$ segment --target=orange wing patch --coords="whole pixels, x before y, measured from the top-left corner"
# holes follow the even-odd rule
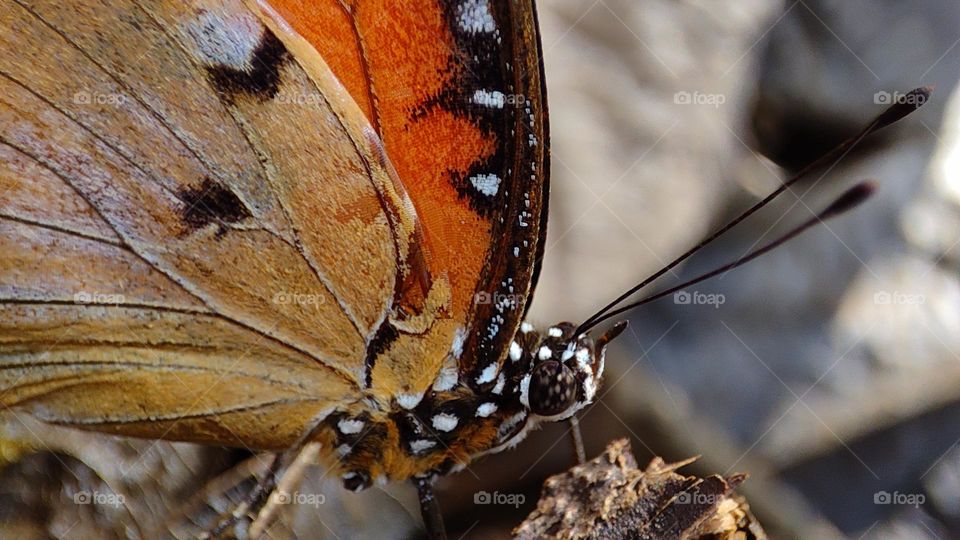
[[[438,107],[425,111],[414,122],[412,113],[422,109],[425,101],[442,93],[455,75],[451,72],[450,57],[454,47],[443,11],[431,2],[412,0],[354,1],[327,0],[306,3],[293,0],[270,0],[278,12],[299,33],[314,45],[377,129],[390,158],[416,206],[432,255],[431,272],[438,275],[445,273],[449,276],[453,292],[452,315],[464,324],[491,241],[491,224],[463,204],[449,179],[450,171],[467,171],[475,161],[489,157],[495,150],[495,140],[466,119]]]
[[[529,3],[470,0],[451,2],[416,0],[324,0],[307,3],[290,0],[268,0],[299,34],[315,46],[379,132],[387,151],[415,205],[431,252],[430,273],[449,276],[453,294],[452,314],[466,339],[454,347],[468,351],[459,361],[466,373],[479,373],[490,361],[500,362],[526,308],[542,243],[543,221],[546,211],[546,120],[535,16]]]

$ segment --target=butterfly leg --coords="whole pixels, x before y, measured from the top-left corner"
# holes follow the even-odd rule
[[[431,540],[446,540],[447,537],[440,507],[432,487],[433,477],[414,477],[413,481],[417,488],[421,511],[428,538]]]
[[[317,442],[306,443],[293,462],[285,471],[277,482],[271,493],[277,493],[283,496],[294,492],[302,481],[307,471],[307,467],[318,462],[321,444]],[[249,534],[251,538],[258,538],[264,534],[280,508],[284,497],[268,497],[266,502],[249,528]]]
[[[284,457],[289,451],[276,454],[268,469],[241,501],[228,516],[221,519],[213,529],[204,534],[200,538],[219,538],[248,514],[258,515],[277,485],[277,479],[284,467]]]
[[[571,441],[578,465],[586,462],[586,457],[581,430],[580,430],[578,418],[574,415],[569,418]]]

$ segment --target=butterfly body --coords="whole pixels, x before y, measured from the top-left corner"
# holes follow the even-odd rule
[[[594,398],[603,370],[603,344],[598,346],[588,337],[573,339],[574,326],[568,323],[552,327],[542,334],[525,325],[511,345],[505,365],[482,375],[472,384],[459,378],[457,374],[441,373],[418,402],[397,402],[390,411],[374,411],[367,407],[338,409],[323,421],[318,436],[327,448],[336,448],[337,466],[348,489],[361,489],[376,481],[381,482],[418,476],[442,475],[459,469],[481,455],[510,447],[520,442],[528,431],[544,421],[554,421],[569,418]],[[546,369],[548,363],[559,370],[556,374]]]

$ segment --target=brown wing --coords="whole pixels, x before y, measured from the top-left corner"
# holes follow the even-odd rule
[[[390,397],[370,385],[371,360],[384,349],[384,333],[392,335],[391,346],[443,358],[430,344],[451,340],[452,324],[434,323],[450,295],[444,278],[430,278],[415,212],[367,121],[315,51],[275,19],[266,7],[232,2],[127,1],[81,2],[3,0],[0,12],[0,340],[0,404],[23,407],[49,421],[131,435],[269,448],[287,447],[335,405],[359,400],[365,393],[384,402]]]

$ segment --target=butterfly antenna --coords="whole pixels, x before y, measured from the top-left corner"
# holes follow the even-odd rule
[[[736,260],[685,282],[614,310],[601,317],[595,319],[592,325],[596,325],[629,310],[677,292],[687,287],[701,282],[745,264],[758,257],[784,244],[809,229],[830,219],[840,215],[858,206],[870,197],[876,189],[876,183],[869,181],[865,181],[854,186],[839,197],[824,210],[775,240]]]
[[[895,103],[888,108],[857,134],[842,143],[806,166],[771,193],[714,233],[669,263],[658,271],[624,293],[595,313],[577,328],[575,335],[579,335],[594,327],[600,322],[609,318],[609,311],[620,303],[675,267],[731,229],[776,198],[798,181],[814,170],[828,162],[841,159],[864,138],[898,121],[918,109],[927,102],[933,90],[933,86],[925,86],[914,90],[904,95]]]

